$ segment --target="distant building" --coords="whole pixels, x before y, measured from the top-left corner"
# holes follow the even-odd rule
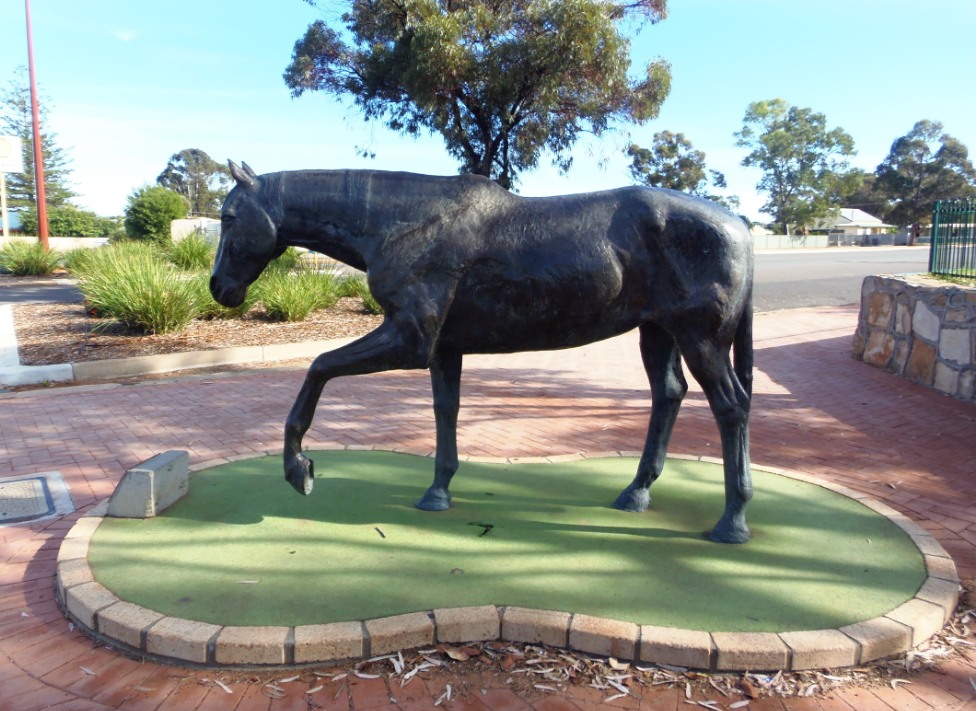
[[[811,231],[814,234],[826,234],[830,245],[881,244],[888,240],[881,239],[880,235],[891,234],[896,226],[884,223],[879,219],[859,209],[853,208],[840,208],[825,218],[817,221]]]

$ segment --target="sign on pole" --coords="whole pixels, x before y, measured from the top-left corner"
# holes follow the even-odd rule
[[[24,173],[22,143],[21,138],[9,136],[0,136],[0,172],[5,173]]]
[[[0,220],[2,220],[2,233],[5,240],[9,238],[9,223],[6,198],[6,182],[3,174],[10,173],[19,173],[24,172],[22,145],[20,137],[0,136]]]

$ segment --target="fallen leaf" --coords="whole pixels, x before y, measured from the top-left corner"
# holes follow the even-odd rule
[[[899,684],[912,684],[912,682],[908,680],[900,679],[892,679],[890,683],[891,687],[896,690]]]
[[[227,693],[232,694],[232,690],[230,687],[219,680],[215,679],[214,682],[217,685]]]
[[[323,684],[315,687],[311,688],[306,691],[307,694],[310,695],[322,690],[324,688]]]
[[[732,704],[727,708],[732,709],[738,709],[743,708],[749,706],[751,702],[748,700],[742,700]]]
[[[747,696],[751,699],[758,699],[759,695],[758,691],[751,683],[746,680],[742,679],[740,683],[741,687],[745,694]]]
[[[459,648],[449,648],[444,650],[445,654],[452,659],[458,661],[468,661],[470,657],[469,653],[463,649]]]
[[[80,666],[81,671],[87,675],[93,676],[97,676],[95,672],[89,668],[84,666]]]
[[[628,662],[624,662],[620,661],[613,657],[610,657],[608,661],[609,665],[613,670],[620,671],[624,671],[629,669],[630,665]]]

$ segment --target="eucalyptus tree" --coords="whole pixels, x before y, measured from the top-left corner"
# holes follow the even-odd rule
[[[816,220],[827,215],[861,184],[860,172],[851,168],[848,159],[856,153],[853,138],[841,128],[828,129],[825,115],[806,108],[791,106],[783,98],[754,102],[747,107],[741,131],[735,133],[736,145],[751,150],[740,165],[761,169],[762,176],[756,187],[769,196],[761,209],[788,232],[792,226],[804,230]]]
[[[506,188],[513,187],[520,173],[536,167],[546,151],[562,171],[571,167],[571,149],[583,132],[599,135],[621,123],[641,123],[656,117],[670,89],[670,64],[654,59],[635,77],[631,73],[629,32],[666,18],[666,0],[352,0],[338,22],[314,21],[296,44],[283,78],[295,97],[313,90],[352,100],[368,120],[383,120],[390,129],[413,136],[429,131],[441,136],[450,155],[458,160],[460,170],[490,177]]]

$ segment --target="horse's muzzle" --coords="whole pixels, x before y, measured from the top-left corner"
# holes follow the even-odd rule
[[[247,287],[243,288],[228,287],[222,286],[218,283],[217,277],[212,275],[209,285],[210,292],[214,300],[218,303],[228,308],[235,308],[244,303],[247,292]]]

